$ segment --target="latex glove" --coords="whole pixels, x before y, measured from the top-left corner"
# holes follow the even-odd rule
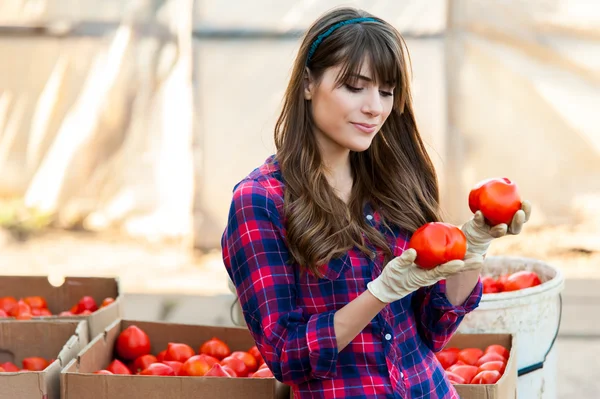
[[[463,225],[461,229],[466,236],[468,244],[467,252],[481,255],[485,255],[493,239],[502,237],[508,234],[515,235],[520,233],[524,224],[529,220],[531,213],[531,203],[526,200],[521,203],[521,209],[515,213],[511,222],[510,226],[503,223],[493,226],[489,226],[480,210],[475,213],[473,218]]]
[[[476,262],[472,262],[468,265],[461,260],[456,260],[445,263],[429,270],[423,269],[417,266],[414,262],[417,256],[417,252],[413,249],[407,249],[402,255],[391,260],[384,268],[380,276],[367,284],[367,288],[372,294],[382,302],[386,303],[390,303],[400,299],[406,296],[422,287],[430,286],[458,272],[479,268],[482,266]]]

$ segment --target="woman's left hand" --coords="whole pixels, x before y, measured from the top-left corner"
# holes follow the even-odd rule
[[[480,210],[475,213],[473,218],[464,224],[461,229],[466,236],[468,245],[467,252],[472,254],[485,255],[493,239],[502,237],[508,234],[515,235],[520,233],[524,224],[529,220],[531,213],[531,205],[529,201],[524,200],[521,205],[521,209],[515,213],[511,221],[510,225],[503,223],[493,226],[489,226]]]

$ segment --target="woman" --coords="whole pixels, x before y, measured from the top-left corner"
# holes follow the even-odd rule
[[[277,379],[292,386],[296,398],[459,398],[433,353],[443,349],[465,314],[477,307],[483,290],[478,275],[491,237],[518,232],[528,215],[527,203],[517,214],[509,230],[505,224],[489,228],[480,214],[462,227],[469,240],[467,259],[448,262],[427,272],[415,266],[416,251],[406,248],[411,233],[427,222],[440,221],[438,185],[435,172],[416,127],[409,90],[408,61],[402,37],[391,25],[362,11],[343,7],[325,14],[312,25],[302,41],[275,130],[276,153],[235,186],[227,227],[222,238],[223,259],[238,294],[247,324],[267,364]]]

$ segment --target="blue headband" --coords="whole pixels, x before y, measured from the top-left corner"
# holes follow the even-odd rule
[[[361,18],[357,18],[344,21],[337,23],[332,26],[326,31],[318,36],[316,40],[312,44],[309,51],[307,58],[306,64],[308,64],[315,52],[320,43],[334,31],[340,27],[351,24],[370,21],[371,22],[377,22],[377,20],[373,18],[367,17],[363,17]]]

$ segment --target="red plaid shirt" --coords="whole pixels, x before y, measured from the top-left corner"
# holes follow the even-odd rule
[[[334,313],[366,290],[367,283],[380,275],[384,258],[383,252],[370,245],[375,254],[374,260],[354,248],[341,258],[332,260],[325,268],[325,278],[317,278],[309,273],[300,274],[297,265],[289,264],[289,254],[286,244],[286,229],[283,213],[283,193],[285,189],[277,161],[272,156],[235,187],[227,226],[222,238],[223,259],[228,273],[235,285],[246,322],[267,364],[277,379],[292,386],[296,398],[412,398],[459,398],[434,354],[445,346],[464,316],[478,306],[482,293],[480,281],[462,306],[453,306],[445,297],[445,280],[418,291],[386,306],[345,349],[338,353],[334,325]],[[386,234],[396,257],[406,249],[408,236],[399,230]],[[379,228],[379,216],[365,206],[365,219]]]

